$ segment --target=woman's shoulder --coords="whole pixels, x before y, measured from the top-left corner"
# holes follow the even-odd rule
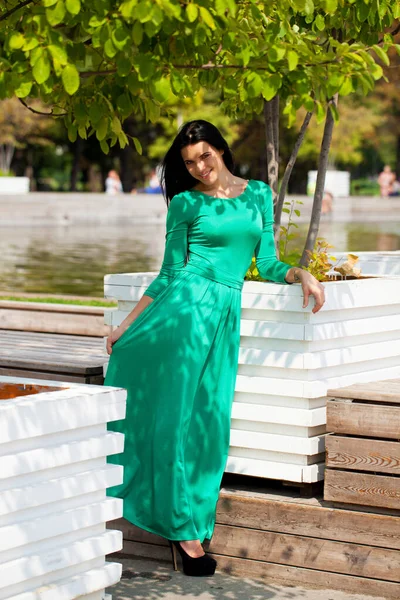
[[[264,181],[260,180],[250,179],[249,182],[254,190],[262,192],[271,191],[271,190],[270,186],[266,183]]]

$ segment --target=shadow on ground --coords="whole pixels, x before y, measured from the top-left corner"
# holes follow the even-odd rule
[[[293,586],[282,586],[253,579],[239,578],[219,573],[209,578],[193,578],[184,576],[181,572],[175,573],[168,563],[137,559],[120,559],[113,558],[113,562],[120,562],[123,566],[122,577],[120,583],[107,589],[108,593],[112,594],[112,600],[128,600],[132,599],[141,600],[385,600],[381,598],[374,598],[328,590],[306,589]]]

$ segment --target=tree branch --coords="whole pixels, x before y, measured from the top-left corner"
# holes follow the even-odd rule
[[[7,18],[20,9],[29,4],[35,1],[33,0],[25,0],[19,4],[2,15],[0,17],[0,22],[7,19]]]
[[[312,251],[315,245],[319,227],[320,221],[322,201],[324,190],[329,153],[331,143],[334,124],[334,120],[331,111],[328,106],[318,164],[317,177],[312,210],[310,223],[306,241],[302,256],[299,265],[306,266],[309,261],[308,250]],[[337,105],[338,95],[336,93],[331,102],[335,106]]]
[[[61,117],[65,116],[69,114],[70,113],[66,112],[59,114],[54,114],[54,112],[52,108],[50,112],[45,112],[39,111],[29,106],[23,99],[19,98],[18,99],[22,105],[32,112],[32,113],[44,116],[48,116]]]
[[[290,177],[297,158],[298,153],[306,133],[307,128],[312,116],[313,112],[307,112],[301,127],[299,134],[284,172],[275,211],[275,234],[276,240],[279,236],[279,230],[281,222],[282,209],[285,198]]]

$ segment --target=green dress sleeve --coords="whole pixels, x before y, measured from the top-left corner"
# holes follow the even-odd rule
[[[188,247],[188,231],[190,219],[190,215],[189,204],[185,200],[184,194],[178,194],[172,198],[168,210],[166,222],[166,241],[163,262],[159,274],[146,290],[144,294],[154,299],[169,285],[184,266],[186,262]]]
[[[289,284],[284,278],[291,266],[277,259],[274,240],[274,226],[272,190],[268,185],[264,184],[260,191],[261,195],[261,199],[263,226],[262,236],[255,249],[256,265],[261,277],[268,280],[281,283]]]

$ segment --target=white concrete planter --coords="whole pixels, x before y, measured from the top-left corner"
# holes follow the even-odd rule
[[[313,482],[323,479],[324,462],[326,413],[326,396],[328,388],[400,376],[400,280],[395,278],[373,278],[360,280],[325,283],[327,302],[319,314],[312,314],[313,299],[307,309],[302,308],[302,287],[269,283],[245,282],[242,297],[241,341],[238,370],[232,416],[231,441],[227,471],[262,477],[298,482]],[[118,299],[118,308],[107,315],[107,323],[116,327],[132,309],[156,274],[149,273],[107,275],[105,279],[105,297]]]
[[[359,257],[357,266],[361,267],[362,275],[375,275],[400,276],[400,251],[391,251],[359,252],[355,251],[353,254]],[[347,252],[334,252],[337,262],[341,264],[347,257]]]
[[[105,555],[122,549],[122,534],[118,531],[106,530],[104,523],[122,516],[122,500],[106,497],[106,488],[122,482],[122,467],[106,463],[106,456],[123,451],[123,435],[106,431],[107,422],[123,418],[125,414],[126,391],[118,388],[7,377],[0,378],[0,600],[106,600],[105,588],[119,581],[122,565],[105,561]]]
[[[23,194],[29,192],[30,185],[30,181],[28,177],[0,177],[0,194]]]

